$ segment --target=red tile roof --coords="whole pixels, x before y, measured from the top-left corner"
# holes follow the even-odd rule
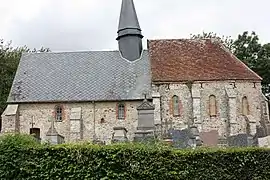
[[[259,76],[233,55],[233,54],[217,41],[209,39],[198,40],[184,39],[179,39],[175,40],[148,40],[148,46],[151,64],[152,78],[152,82],[170,82],[193,81],[223,80],[253,80],[260,81],[261,77]]]

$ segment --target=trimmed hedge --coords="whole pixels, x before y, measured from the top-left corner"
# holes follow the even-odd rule
[[[205,179],[235,179],[239,180],[244,179],[249,180],[270,179],[270,149],[251,148],[243,149],[221,149],[177,150],[170,148],[157,145],[145,146],[147,145],[122,144],[107,146],[101,146],[85,144],[52,146],[46,145],[38,145],[32,142],[29,146],[21,145],[17,145],[6,143],[0,140],[0,179],[43,179],[41,180],[69,179],[158,179],[164,180],[171,179]]]

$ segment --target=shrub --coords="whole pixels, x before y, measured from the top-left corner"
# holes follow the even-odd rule
[[[13,134],[14,133],[8,133],[10,134],[5,134],[1,136],[0,137],[0,147],[7,148],[19,148],[26,147],[35,146],[39,144],[36,139],[32,136],[27,134],[21,134],[17,133]]]
[[[163,180],[170,179],[235,179],[245,179],[249,180],[256,179],[270,179],[270,150],[257,148],[237,149],[209,149],[187,150],[176,150],[172,148],[156,145],[128,144],[120,144],[107,146],[103,146],[86,144],[66,144],[55,146],[42,146],[44,145],[25,147],[21,148],[17,147],[11,152],[1,147],[0,162],[0,179],[74,179],[159,179]]]

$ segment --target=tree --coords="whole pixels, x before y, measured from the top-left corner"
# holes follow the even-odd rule
[[[46,52],[51,51],[47,48],[42,48],[38,50],[36,49],[31,50],[26,46],[14,48],[11,45],[11,41],[9,42],[4,42],[6,41],[0,39],[0,115],[2,114],[6,106],[6,102],[16,71],[22,53],[25,52]],[[1,129],[1,122],[0,124],[0,131]]]
[[[223,36],[219,37],[216,33],[210,32],[206,33],[208,32],[204,32],[201,34],[196,34],[198,35],[191,34],[191,39],[213,39],[217,40],[223,44],[224,46],[230,50],[232,50],[233,46],[233,42],[234,42],[232,38],[229,36]]]
[[[259,39],[255,32],[253,32],[249,35],[247,31],[244,31],[242,35],[238,35],[238,38],[234,41],[233,46],[233,52],[235,55],[252,69],[256,67],[259,56],[258,56],[260,52],[262,47],[260,43],[259,44]]]
[[[234,41],[233,46],[233,51],[234,55],[240,59],[242,61],[250,68],[263,78],[262,85],[264,94],[269,94],[270,90],[269,86],[270,84],[270,76],[269,78],[270,70],[270,43],[262,45],[259,43],[259,39],[258,35],[254,32],[250,32],[252,33],[250,35],[248,31],[246,31],[242,34],[238,35],[238,38]]]

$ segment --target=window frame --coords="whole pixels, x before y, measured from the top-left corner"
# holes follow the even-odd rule
[[[242,110],[241,114],[245,116],[249,115],[250,111],[249,110],[249,104],[247,96],[243,96],[242,99],[242,104],[241,102],[242,108],[241,106]],[[245,106],[244,101],[245,99],[246,103],[246,115],[244,112],[245,107],[243,106]]]
[[[217,115],[217,103],[216,96],[212,94],[212,95],[209,96],[209,116],[212,117],[216,117]],[[212,110],[212,108],[213,106],[214,110]]]
[[[176,117],[180,116],[180,111],[179,106],[180,108],[180,103],[179,96],[175,95],[172,97],[172,113],[174,117]]]
[[[59,105],[56,105],[55,108],[55,121],[58,122],[62,122],[63,120],[63,106]]]
[[[125,112],[126,114],[125,109],[126,108],[124,103],[118,103],[117,106],[117,119],[120,120],[125,120]]]

